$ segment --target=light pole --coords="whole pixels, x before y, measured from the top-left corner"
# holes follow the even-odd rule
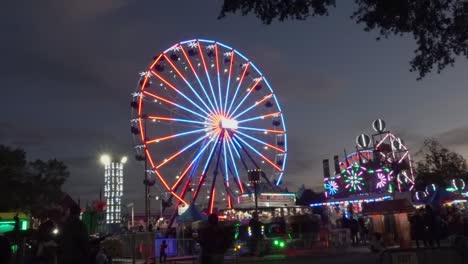
[[[155,200],[158,201],[160,201],[160,215],[159,219],[162,218],[163,218],[163,198],[159,196],[155,196]]]
[[[133,202],[128,204],[127,203],[127,208],[131,208],[131,227],[133,230],[134,226],[134,204]]]
[[[248,173],[248,178],[251,183],[254,187],[255,205],[255,213],[258,214],[258,193],[257,186],[259,182],[260,184],[260,176],[262,172],[261,169],[256,169],[252,170],[249,170]]]

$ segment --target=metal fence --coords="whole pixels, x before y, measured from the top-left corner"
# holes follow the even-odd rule
[[[468,260],[465,255],[465,250],[458,250],[452,247],[442,247],[438,248],[422,248],[400,249],[389,249],[382,252],[379,258],[378,264],[419,264],[417,263],[432,264],[448,263],[453,264],[467,264]]]

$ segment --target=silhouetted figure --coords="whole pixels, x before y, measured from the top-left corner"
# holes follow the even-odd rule
[[[218,223],[218,216],[215,214],[210,214],[208,218],[208,226],[200,230],[200,245],[202,250],[201,253],[201,264],[222,264],[224,261],[224,254],[230,246],[232,240],[230,232],[227,232],[220,227]]]
[[[357,244],[358,243],[358,239],[357,236],[359,228],[358,221],[355,219],[351,219],[350,222],[350,229],[351,239],[353,244]]]
[[[377,253],[383,251],[385,248],[382,236],[380,233],[373,233],[371,237],[370,243],[370,247],[371,251]]]
[[[98,264],[108,264],[110,263],[105,251],[102,247],[100,247],[98,253],[96,255],[95,263]]]
[[[249,223],[249,226],[251,230],[250,245],[249,250],[251,255],[259,255],[260,253],[260,248],[262,240],[262,236],[261,229],[262,224],[258,219],[258,213],[255,212],[254,214],[253,212],[253,216]]]
[[[425,239],[429,245],[431,248],[434,244],[436,224],[436,219],[435,214],[430,205],[426,205],[425,210],[424,216],[425,234]]]
[[[167,255],[166,250],[168,246],[167,247],[166,240],[163,240],[161,245],[160,246],[160,256],[159,260],[161,264],[162,263],[166,262]]]
[[[358,220],[359,232],[360,242],[362,243],[366,243],[368,238],[368,232],[369,232],[365,222],[364,218],[360,217]]]
[[[420,211],[418,211],[415,215],[411,217],[411,226],[412,236],[416,243],[417,248],[421,247],[420,246],[419,241],[423,241],[425,247],[427,247],[427,241],[425,235],[425,225],[423,217]]]
[[[38,231],[38,244],[35,259],[35,263],[52,264],[57,263],[57,249],[58,245],[55,241],[55,238],[53,234],[53,231],[55,227],[54,223],[49,220],[40,225]]]
[[[0,263],[10,263],[12,255],[11,249],[11,245],[9,239],[1,233],[0,234]]]
[[[66,264],[82,264],[89,263],[90,256],[89,255],[89,238],[87,230],[85,225],[79,218],[81,210],[79,206],[75,205],[70,208],[69,216],[64,225],[63,230],[62,236],[62,240],[60,244],[62,250],[61,263]]]

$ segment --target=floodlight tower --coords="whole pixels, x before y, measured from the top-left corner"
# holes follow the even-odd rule
[[[124,165],[127,161],[127,157],[123,157],[119,160],[114,159],[109,155],[105,154],[101,156],[100,160],[104,167],[104,179],[105,183],[104,194],[106,201],[107,205],[106,212],[106,224],[119,224],[121,221],[121,209],[122,205],[123,183],[123,171]]]

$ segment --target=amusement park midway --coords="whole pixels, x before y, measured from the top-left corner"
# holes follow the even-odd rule
[[[312,258],[319,263],[376,262],[406,263],[465,262],[468,228],[468,143],[467,100],[468,0],[408,2],[402,1],[264,1],[260,0],[186,1],[71,1],[65,5],[53,0],[30,3],[19,0],[3,5],[0,14],[3,37],[0,46],[4,52],[0,66],[1,105],[0,128],[0,263],[193,263],[257,263],[261,262],[306,263]]]

